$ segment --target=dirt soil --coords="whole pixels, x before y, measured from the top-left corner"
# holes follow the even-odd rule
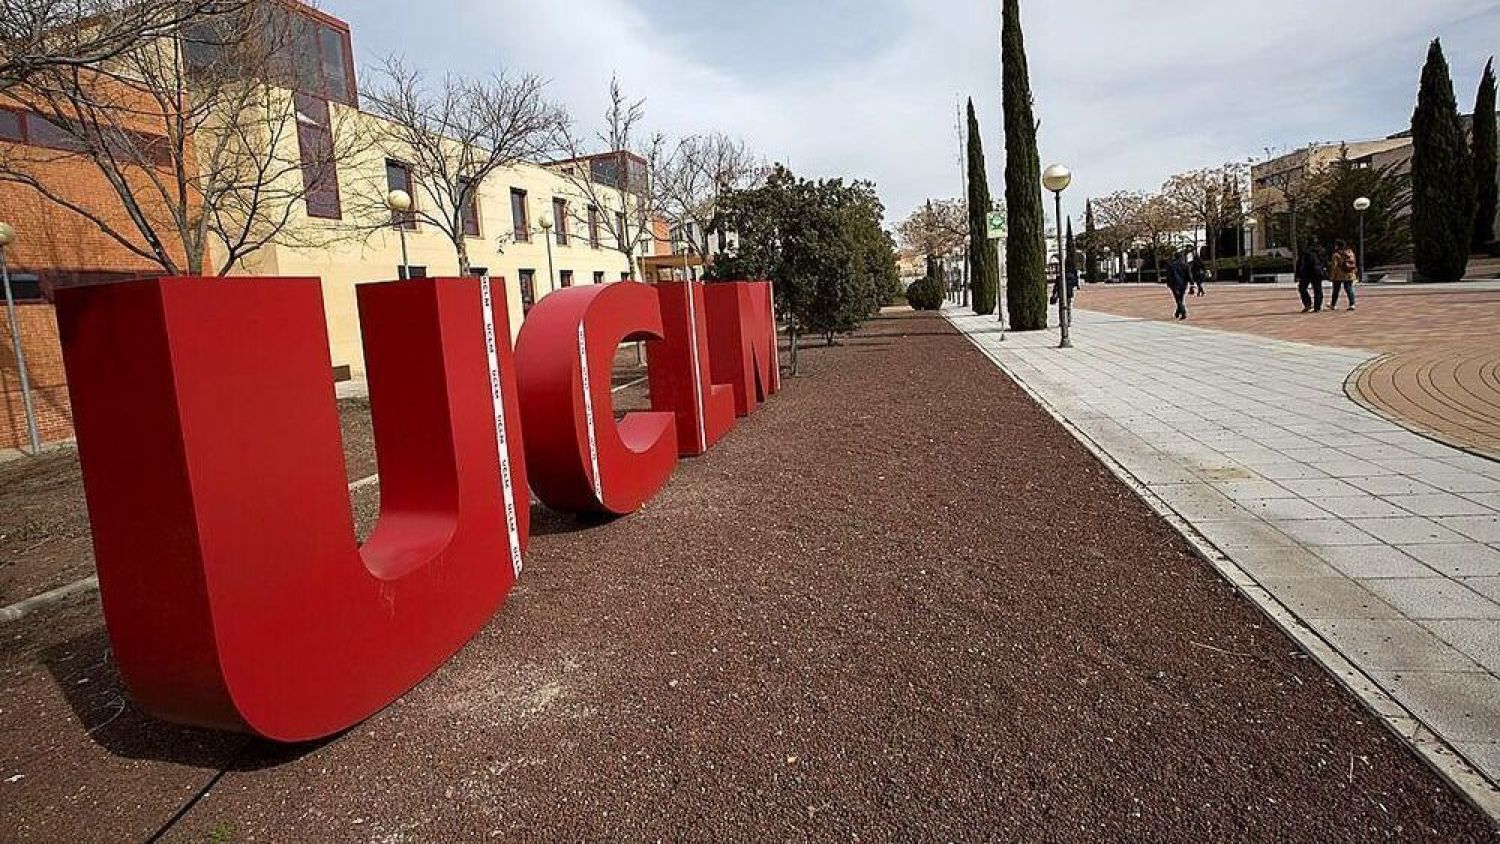
[[[507,605],[454,660],[388,710],[329,742],[293,748],[155,723],[128,704],[111,663],[96,600],[87,595],[0,630],[0,823],[5,839],[240,841],[725,839],[1493,841],[1490,825],[1192,552],[1187,544],[938,316],[888,315],[842,346],[806,350],[802,375],[708,456],[683,463],[668,490],[631,518],[590,524],[538,511],[525,577]]]

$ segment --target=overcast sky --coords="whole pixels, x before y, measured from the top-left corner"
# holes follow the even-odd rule
[[[993,194],[1003,193],[999,79],[999,0],[559,0],[549,3],[508,0],[431,0],[400,4],[323,0],[319,7],[350,22],[361,68],[377,56],[395,52],[431,70],[479,74],[503,67],[550,78],[552,95],[585,124],[597,124],[610,76],[617,71],[630,93],[647,99],[650,127],[675,135],[720,129],[742,137],[768,159],[787,162],[801,175],[873,178],[894,222],[928,198],[959,193],[955,104],[957,95],[973,96],[987,149]],[[1500,0],[1255,0],[1249,4],[1178,0],[1032,0],[1022,4],[1044,163],[1063,160],[1078,174],[1069,208],[1081,207],[1083,197],[1123,189],[1151,189],[1175,172],[1311,141],[1379,137],[1407,128],[1428,41],[1442,37],[1463,110],[1470,111],[1484,59],[1500,48]]]

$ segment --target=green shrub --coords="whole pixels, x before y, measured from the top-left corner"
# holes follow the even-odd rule
[[[929,276],[912,283],[907,289],[906,295],[907,303],[915,310],[937,310],[941,309],[944,297],[942,288],[937,278]]]

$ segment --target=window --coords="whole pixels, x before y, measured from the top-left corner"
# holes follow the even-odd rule
[[[588,210],[588,221],[587,219],[589,244],[592,248],[596,249],[600,248],[600,225],[599,210],[597,206],[590,206]]]
[[[621,251],[625,251],[627,247],[626,216],[623,212],[617,212],[615,216],[616,224],[616,233],[618,246]]]
[[[620,281],[631,281],[631,274],[627,271],[620,273]]]
[[[415,211],[416,194],[413,188],[410,170],[409,166],[393,160],[386,160],[387,185],[389,191],[402,190],[412,197],[413,209],[403,212],[392,211],[392,223],[394,227],[412,230],[417,229]]]
[[[0,108],[0,140],[17,141],[23,141],[24,137],[22,129],[22,116],[16,112]]]
[[[292,59],[293,85],[296,91],[351,105],[355,105],[355,88],[350,57],[348,32],[328,22],[292,11],[293,19],[290,24],[290,50]]]
[[[518,189],[511,189],[511,208],[514,226],[514,237],[517,242],[531,242],[531,232],[526,191]]]
[[[605,283],[605,273],[602,271],[597,271],[593,273],[593,285],[601,285]]]
[[[553,198],[553,213],[555,228],[555,238],[557,246],[567,246],[569,225],[568,206],[566,199]]]
[[[62,127],[43,117],[34,113],[25,115],[25,129],[27,141],[34,145],[69,151],[82,151],[85,147],[77,138]]]
[[[523,314],[528,313],[535,303],[535,270],[522,268],[519,272],[519,291]]]
[[[340,219],[342,215],[336,163],[333,154],[333,145],[328,101],[300,93],[295,95],[296,115],[301,165],[304,181],[307,212],[310,217],[329,219]]]
[[[570,270],[562,270],[560,273],[560,286],[564,288],[569,288],[573,286],[574,282],[574,271]]]
[[[397,278],[402,280],[428,278],[426,265],[409,265],[405,267],[398,266]]]
[[[477,186],[473,186],[472,180],[460,180],[460,188],[469,192],[469,199],[461,213],[461,225],[463,236],[477,238],[481,236]]]

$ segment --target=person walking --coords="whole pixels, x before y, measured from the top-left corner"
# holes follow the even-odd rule
[[[1204,284],[1207,274],[1204,264],[1200,255],[1193,254],[1190,266],[1191,273],[1190,277],[1192,282],[1194,295],[1201,297],[1205,295]]]
[[[1325,276],[1325,263],[1316,244],[1311,242],[1305,245],[1297,263],[1295,274],[1300,298],[1303,304],[1303,313],[1322,312],[1324,298],[1323,283]]]
[[[1341,290],[1346,294],[1348,311],[1355,311],[1355,293],[1354,286],[1358,279],[1359,265],[1354,250],[1342,241],[1337,241],[1331,262],[1330,275],[1332,282],[1332,295],[1330,311],[1336,310]]]
[[[1185,298],[1188,294],[1192,281],[1192,271],[1187,260],[1187,253],[1183,252],[1176,255],[1167,267],[1167,284],[1174,297],[1176,305],[1175,319],[1182,321],[1187,320],[1188,314],[1185,304]]]

